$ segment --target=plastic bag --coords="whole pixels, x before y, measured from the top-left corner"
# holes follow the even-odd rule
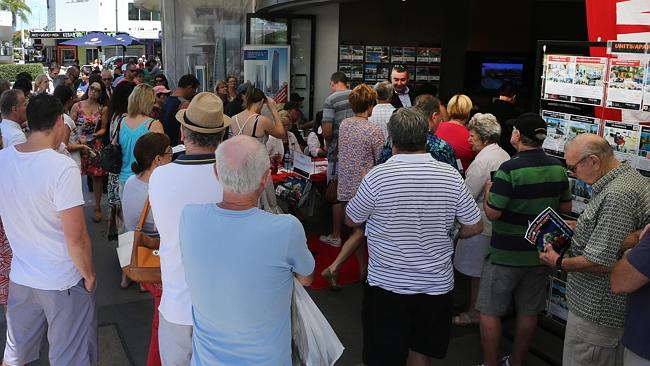
[[[342,354],[344,350],[343,346],[329,323],[298,280],[294,278],[294,287],[291,310],[292,316],[292,366],[332,366],[339,358]]]

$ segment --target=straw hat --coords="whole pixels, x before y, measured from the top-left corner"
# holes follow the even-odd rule
[[[221,98],[210,92],[203,92],[196,95],[189,104],[188,108],[179,110],[176,115],[176,119],[185,127],[195,132],[206,134],[214,134],[222,131],[231,124],[231,119],[223,114],[223,104]]]

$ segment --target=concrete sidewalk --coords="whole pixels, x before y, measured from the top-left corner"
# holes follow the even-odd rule
[[[96,224],[91,221],[92,209],[91,203],[87,201],[86,216],[94,249],[93,253],[98,279],[97,299],[99,308],[100,366],[145,366],[150,338],[153,302],[149,294],[140,292],[137,285],[132,285],[128,290],[121,290],[119,286],[121,273],[116,254],[117,242],[108,242],[106,238],[107,222]],[[328,290],[309,291],[314,300],[333,327],[346,349],[337,365],[346,366],[362,365],[361,356],[362,346],[361,309],[362,284],[355,284],[344,288],[341,292],[332,292]],[[474,365],[482,363],[479,331],[477,325],[467,327],[453,327],[451,340],[446,360],[435,361],[433,365]],[[533,350],[526,361],[526,365],[533,366],[555,364],[561,364],[562,338],[540,329],[534,343]],[[325,233],[328,214],[326,208],[321,216],[305,219],[310,235]],[[469,292],[469,283],[461,277],[456,279],[456,290],[455,297],[459,307],[466,303]],[[505,322],[505,334],[502,347],[507,354],[512,346],[512,320]],[[43,344],[40,360],[29,365],[47,365],[47,345]],[[5,343],[6,323],[3,318],[0,327],[0,342]]]

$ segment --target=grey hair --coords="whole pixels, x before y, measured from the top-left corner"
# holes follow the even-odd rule
[[[218,178],[225,191],[240,193],[250,193],[255,191],[259,187],[270,168],[270,163],[266,147],[258,141],[249,136],[240,135],[227,140],[216,149],[215,155]],[[246,139],[250,140],[243,143],[242,139]],[[233,143],[237,146],[230,147]]]
[[[499,142],[501,133],[501,127],[497,119],[493,114],[487,113],[477,113],[469,120],[468,127],[469,131],[474,130],[482,142],[495,143]]]
[[[183,130],[185,139],[189,141],[193,145],[199,147],[212,148],[216,148],[223,139],[223,131],[217,133],[211,134],[207,134],[195,132],[183,126]]]
[[[391,116],[387,127],[393,145],[400,151],[411,152],[422,150],[426,148],[427,135],[428,131],[428,120],[419,108],[415,107],[399,108]]]
[[[535,135],[536,139],[533,139],[526,136],[522,134],[520,134],[520,139],[522,144],[526,146],[537,148],[543,146],[543,141],[547,138],[546,134],[537,134]]]
[[[583,157],[584,156],[595,155],[601,158],[614,158],[614,152],[610,144],[603,138],[599,138],[597,139],[587,139],[580,148]],[[575,144],[575,139],[581,135],[576,135],[570,140],[566,143],[565,147],[565,151],[570,146]]]
[[[392,83],[391,83],[387,81],[382,81],[384,82],[379,82],[375,84],[374,89],[376,91],[377,95],[377,100],[383,100],[381,101],[389,100],[392,98],[393,92],[393,88]]]
[[[416,97],[414,105],[422,111],[427,119],[430,119],[434,113],[440,113],[440,102],[439,98],[429,94],[423,94]]]

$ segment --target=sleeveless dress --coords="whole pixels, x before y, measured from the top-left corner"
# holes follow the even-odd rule
[[[259,208],[271,213],[278,214],[283,214],[284,212],[277,203],[274,186],[271,178],[269,180],[264,191],[261,195],[259,201]],[[231,124],[229,131],[230,137],[236,136],[242,134],[246,126],[250,121],[252,117],[255,117],[251,136],[256,139],[265,146],[268,139],[268,134],[261,137],[256,137],[256,130],[260,115],[258,114],[251,114],[246,120],[242,126],[239,122],[237,116],[232,117],[234,124]],[[236,127],[239,131],[233,131]]]
[[[86,175],[100,177],[106,174],[106,171],[99,166],[99,154],[103,147],[103,138],[94,138],[90,141],[85,142],[95,152],[94,157],[87,153],[84,153],[81,158],[81,167],[82,175]],[[84,109],[80,107],[76,123],[78,131],[81,131],[80,135],[90,136],[100,128],[102,115],[101,109],[91,115],[86,115],[83,110]]]

